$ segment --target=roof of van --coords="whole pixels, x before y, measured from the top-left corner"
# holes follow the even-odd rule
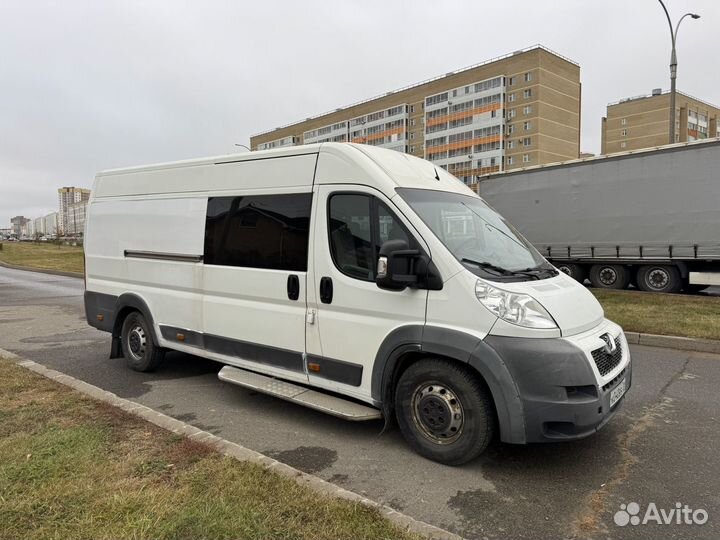
[[[314,184],[364,184],[387,193],[398,187],[411,187],[474,194],[461,181],[430,162],[398,151],[351,143],[322,143],[202,158],[103,171],[98,173],[93,190],[93,198],[207,192],[236,191],[240,189],[264,192],[287,189],[306,189]]]

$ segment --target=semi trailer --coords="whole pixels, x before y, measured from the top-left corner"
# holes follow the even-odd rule
[[[665,292],[695,292],[712,285],[720,285],[720,137],[641,150],[580,159],[481,177],[475,188],[486,201],[513,224],[556,267],[581,282],[588,278],[594,288],[623,289],[632,285],[644,291]]]

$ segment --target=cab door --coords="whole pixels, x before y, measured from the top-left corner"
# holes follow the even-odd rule
[[[398,291],[380,289],[375,282],[378,255],[380,247],[384,241],[403,239],[410,245],[419,245],[428,250],[421,238],[389,200],[376,190],[365,186],[321,185],[315,187],[316,209],[315,229],[313,234],[312,267],[308,269],[307,363],[309,379],[312,384],[371,402],[371,376],[376,355],[385,337],[396,328],[407,325],[424,325],[428,290],[408,288]]]

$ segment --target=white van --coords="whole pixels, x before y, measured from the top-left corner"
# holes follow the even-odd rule
[[[570,277],[557,271],[509,224],[460,181],[432,163],[393,151],[363,145],[329,143],[103,172],[97,175],[89,205],[85,246],[86,264],[85,308],[89,325],[112,333],[111,358],[124,356],[132,370],[152,371],[170,348],[225,363],[218,376],[222,379],[351,420],[396,419],[407,442],[423,456],[448,464],[460,464],[482,453],[496,432],[503,442],[520,443],[577,439],[594,433],[612,417],[631,383],[631,362],[622,328],[608,320],[592,294]]]

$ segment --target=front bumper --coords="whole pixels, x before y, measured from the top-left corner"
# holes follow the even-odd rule
[[[514,381],[522,406],[525,431],[525,442],[544,442],[579,439],[593,434],[605,425],[622,405],[632,381],[632,366],[627,342],[620,327],[609,321],[604,321],[600,326],[585,333],[567,338],[522,338],[487,336],[485,342],[492,347],[505,363]],[[617,340],[621,349],[620,361],[607,371],[607,366],[601,366],[602,374],[592,353],[605,345],[600,336],[607,333]],[[626,394],[610,407],[611,392],[625,380]]]

